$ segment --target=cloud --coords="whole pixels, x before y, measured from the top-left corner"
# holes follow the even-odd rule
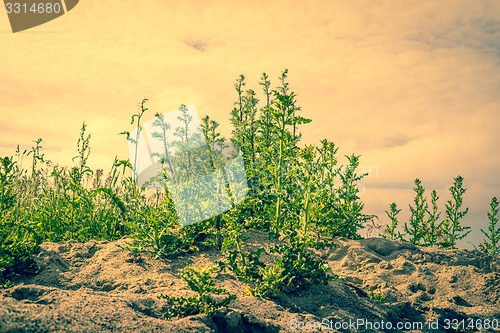
[[[185,44],[190,47],[198,51],[203,52],[205,51],[207,44],[204,42],[200,40],[197,40],[193,41],[185,41]]]

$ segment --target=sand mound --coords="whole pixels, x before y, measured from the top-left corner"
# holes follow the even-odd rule
[[[379,332],[385,330],[380,325],[391,323],[393,332],[461,332],[452,328],[447,330],[444,326],[448,320],[464,320],[466,325],[473,322],[475,328],[468,331],[493,331],[477,328],[477,322],[500,320],[500,267],[498,259],[476,251],[423,248],[397,241],[373,238],[356,241],[339,238],[337,248],[314,252],[327,261],[333,271],[343,278],[331,282],[326,286],[320,285],[270,301],[246,295],[243,284],[230,273],[219,273],[215,281],[238,297],[213,321],[203,314],[169,321],[162,318],[166,303],[156,295],[185,296],[193,295],[179,276],[179,269],[189,266],[208,267],[223,257],[216,251],[189,255],[170,261],[153,260],[148,253],[139,254],[121,249],[118,245],[124,246],[127,239],[110,242],[91,241],[84,244],[72,241],[61,244],[43,243],[36,259],[39,269],[38,275],[14,279],[15,287],[0,292],[0,332],[281,332],[294,331],[308,323],[323,322],[323,331],[336,332]],[[267,235],[256,232],[250,232],[249,247],[265,246]],[[416,325],[424,324],[423,328],[396,329],[397,323]],[[425,323],[437,321],[441,324],[439,329],[430,328]],[[373,329],[351,324],[371,322]],[[304,330],[310,332],[321,331],[316,325],[316,329]],[[331,327],[339,329],[326,330],[326,323]]]

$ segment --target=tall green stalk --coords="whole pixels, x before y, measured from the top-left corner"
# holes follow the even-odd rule
[[[383,235],[384,238],[387,238],[393,240],[402,239],[402,235],[398,232],[396,234],[396,229],[399,222],[397,218],[397,216],[400,212],[402,210],[397,208],[397,204],[394,202],[390,204],[390,211],[385,211],[385,212],[391,221],[391,225],[386,227],[386,229],[387,235]]]
[[[446,204],[446,219],[443,223],[444,240],[441,245],[445,248],[452,249],[456,248],[456,241],[462,239],[465,237],[471,232],[470,227],[465,227],[461,226],[459,220],[467,214],[468,208],[462,211],[460,210],[463,204],[463,194],[467,191],[463,187],[463,177],[459,176],[454,179],[454,184],[449,188],[454,201],[448,200]]]
[[[490,204],[491,211],[486,214],[489,220],[488,232],[485,232],[482,228],[481,231],[487,239],[481,244],[481,249],[485,252],[492,255],[500,255],[500,226],[496,227],[499,219],[498,215],[499,209],[498,210],[499,202],[496,197],[493,197]]]
[[[440,238],[442,237],[441,232],[441,223],[438,223],[441,213],[438,213],[437,201],[439,197],[434,189],[431,193],[431,198],[432,212],[427,209],[427,213],[429,214],[429,217],[425,223],[424,223],[426,231],[424,238],[424,242],[425,246],[433,246],[438,244]]]
[[[405,231],[410,237],[409,242],[416,245],[424,245],[422,241],[425,235],[424,220],[424,215],[426,212],[428,206],[424,197],[425,188],[421,185],[421,181],[417,178],[414,182],[416,187],[413,189],[416,193],[414,200],[415,207],[409,205],[410,211],[411,211],[410,222],[409,224],[405,223]]]

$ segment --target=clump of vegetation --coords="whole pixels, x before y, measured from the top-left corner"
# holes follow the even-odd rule
[[[393,202],[390,206],[390,211],[385,211],[385,212],[391,221],[391,224],[386,226],[386,234],[382,234],[383,237],[388,239],[395,240],[399,240],[403,238],[403,235],[399,232],[396,229],[398,225],[399,221],[398,222],[397,216],[400,212],[402,210],[397,208],[397,204]]]
[[[425,190],[421,184],[421,182],[419,179],[415,179],[415,183],[416,187],[413,189],[416,193],[414,201],[415,207],[410,206],[411,215],[410,219],[409,224],[405,224],[405,229],[406,235],[410,236],[409,241],[413,244],[422,245],[422,240],[426,232],[424,222],[425,213],[427,212],[427,205],[426,200],[423,196]]]
[[[41,242],[62,242],[72,239],[83,242],[93,239],[113,241],[126,236],[133,239],[123,247],[134,252],[149,252],[158,260],[210,249],[222,252],[225,258],[218,262],[218,268],[231,270],[237,278],[247,283],[247,293],[268,298],[295,291],[320,283],[325,284],[337,277],[321,259],[313,255],[311,249],[335,246],[334,238],[339,236],[359,240],[363,223],[373,218],[363,212],[364,206],[359,197],[358,185],[367,174],[356,173],[361,157],[353,154],[346,156],[346,165],[340,165],[335,144],[325,139],[318,145],[299,146],[302,136],[299,129],[312,121],[300,115],[301,109],[287,81],[288,71],[284,70],[279,77],[279,84],[273,90],[268,76],[264,73],[259,82],[263,96],[263,104],[259,106],[258,92],[246,88],[245,78],[242,74],[235,82],[237,98],[229,117],[233,126],[232,137],[227,141],[218,131],[219,123],[207,116],[203,117],[200,129],[193,128],[194,123],[185,104],[179,108],[175,128],[164,115],[155,114],[149,139],[162,147],[153,153],[162,170],[148,181],[139,183],[138,147],[145,134],[142,122],[148,110],[145,97],[138,105],[139,111],[132,116],[132,123],[138,127],[131,132],[122,132],[135,147],[129,161],[115,158],[106,178],[103,169],[92,170],[86,165],[90,152],[90,139],[84,122],[81,128],[73,167],[62,167],[44,158],[42,139],[35,140],[32,149],[21,153],[18,146],[15,157],[0,158],[0,286],[8,287],[16,275],[37,273],[33,258]],[[404,224],[406,235],[397,231],[399,210],[394,202],[386,212],[391,220],[386,237],[411,242],[419,245],[452,248],[470,232],[458,222],[469,210],[462,210],[463,178],[458,176],[450,190],[454,198],[446,203],[446,218],[441,222],[437,205],[438,197],[436,191],[431,191],[430,207],[420,180],[415,180],[416,195],[409,223]],[[172,306],[166,316],[171,317],[197,312],[211,314],[217,307],[226,305],[230,297],[220,303],[209,295],[224,293],[214,285],[209,271],[186,269],[181,276],[199,296],[192,298],[167,298]],[[244,233],[249,230],[266,231],[271,241],[279,240],[281,244],[253,251],[244,250]],[[264,253],[276,256],[273,264],[266,264],[260,259]],[[490,228],[491,243],[497,244],[499,236],[497,230]],[[216,204],[202,206],[202,198],[212,198]],[[497,209],[492,207],[490,222],[496,223]],[[32,163],[26,171],[23,167],[24,157]],[[241,158],[244,166],[229,162]],[[498,253],[498,247],[493,244],[489,251]],[[198,179],[203,179],[212,186],[203,185]]]
[[[486,238],[480,245],[481,251],[491,255],[500,255],[500,226],[497,226],[498,220],[498,208],[499,202],[497,198],[493,197],[490,204],[491,211],[486,214],[489,220],[488,232],[485,232],[482,228],[481,231]]]
[[[468,212],[468,208],[460,212],[463,202],[463,195],[467,189],[462,188],[463,181],[463,177],[459,176],[454,179],[454,184],[449,188],[454,201],[448,200],[446,204],[446,218],[443,224],[442,231],[443,229],[443,241],[439,244],[446,248],[456,248],[456,242],[466,237],[471,232],[470,227],[465,227],[461,226],[459,220],[465,216]]]
[[[160,294],[158,298],[167,300],[168,306],[164,314],[165,319],[170,319],[176,317],[184,317],[201,313],[213,316],[217,309],[227,306],[236,297],[228,292],[223,288],[216,286],[211,275],[218,269],[213,267],[203,269],[198,267],[197,269],[187,267],[180,271],[181,278],[187,283],[189,289],[197,293],[197,296],[187,297],[176,297]],[[217,300],[212,296],[222,294],[228,295],[222,300]]]
[[[441,214],[438,210],[437,201],[439,197],[434,189],[431,193],[431,199],[432,211],[426,209],[427,215],[428,213],[428,218],[425,223],[426,228],[427,232],[424,235],[423,241],[425,246],[432,246],[437,245],[439,241],[442,234],[441,227],[441,223],[439,223],[439,219]]]
[[[222,270],[228,268],[237,276],[239,280],[253,285],[253,288],[248,288],[248,291],[253,295],[265,298],[272,298],[280,295],[304,289],[312,285],[321,284],[325,284],[339,277],[330,273],[330,269],[326,263],[315,257],[308,251],[306,247],[309,243],[298,236],[297,232],[292,230],[288,232],[284,243],[280,245],[275,245],[268,249],[263,248],[245,253],[241,249],[227,252],[226,261],[217,261]],[[265,252],[271,254],[278,254],[279,256],[274,259],[274,263],[270,265],[265,265],[260,259],[261,254]]]
[[[16,176],[20,171],[17,167],[15,162],[10,158],[6,157],[0,160],[0,288],[7,288],[12,286],[10,279],[14,276],[20,274],[24,274],[28,275],[36,273],[38,268],[32,257],[36,253],[40,241],[37,235],[32,233],[30,228],[25,226],[16,226],[15,221],[16,213],[15,209],[17,205],[20,193],[16,191]]]
[[[461,210],[463,203],[463,194],[467,191],[463,187],[463,177],[459,176],[454,179],[454,183],[450,188],[450,192],[452,196],[453,200],[448,200],[445,205],[446,211],[446,219],[440,222],[439,219],[441,214],[438,210],[437,201],[439,197],[434,189],[431,193],[431,198],[432,212],[424,196],[425,189],[419,179],[415,179],[415,195],[414,202],[415,206],[409,206],[411,213],[410,221],[404,225],[405,233],[401,234],[396,230],[398,223],[397,216],[402,209],[397,209],[396,203],[390,204],[390,211],[386,211],[387,216],[391,219],[391,225],[386,226],[387,235],[382,235],[383,237],[391,239],[397,239],[409,242],[416,245],[425,246],[438,246],[445,249],[454,249],[458,240],[465,238],[470,232],[471,227],[463,227],[459,220],[467,214],[468,208],[462,211]]]
[[[375,292],[373,291],[375,290],[371,290],[370,293],[370,297],[378,302],[382,304],[386,302],[387,300],[388,295],[384,295],[381,291]]]
[[[261,278],[255,281],[256,286],[254,290],[255,295],[267,298],[280,295],[282,293],[288,293],[304,289],[310,286],[318,284],[325,284],[339,277],[329,274],[330,270],[329,266],[321,260],[313,256],[306,248],[307,243],[298,237],[295,231],[291,231],[288,235],[288,241],[281,245],[274,246],[269,253],[279,253],[282,259],[276,258],[274,264],[261,269]]]

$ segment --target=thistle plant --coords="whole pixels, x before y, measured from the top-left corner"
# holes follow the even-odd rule
[[[463,178],[459,176],[454,179],[454,184],[449,188],[454,201],[449,200],[445,205],[447,218],[442,222],[438,222],[441,214],[438,210],[437,202],[439,197],[434,189],[431,193],[431,200],[432,210],[430,210],[424,195],[425,190],[418,178],[414,180],[416,186],[414,190],[416,193],[414,200],[415,206],[410,206],[411,215],[409,223],[405,223],[405,233],[397,235],[397,237],[416,245],[425,246],[432,246],[437,245],[442,248],[449,249],[455,248],[456,241],[462,239],[468,235],[470,227],[462,227],[459,221],[468,211],[467,207],[464,211],[460,211],[463,203],[462,197],[466,190],[462,188]],[[386,213],[392,221],[392,225],[387,227],[388,236],[385,238],[396,239],[394,231],[398,223],[396,217],[400,210],[396,210],[396,205],[394,202],[391,206],[391,211]],[[409,240],[404,239],[406,235],[410,236]],[[427,219],[424,217],[428,215]]]
[[[363,214],[362,212],[364,204],[359,201],[357,182],[361,180],[368,175],[367,173],[361,174],[357,174],[355,172],[359,165],[359,156],[352,155],[347,157],[349,163],[345,170],[339,173],[342,184],[338,189],[340,202],[338,209],[338,214],[343,225],[339,228],[340,235],[352,238],[358,238],[357,231],[361,228],[361,224],[371,218],[371,216]]]
[[[338,218],[338,212],[339,202],[338,193],[334,181],[335,177],[339,175],[341,169],[336,167],[337,162],[336,154],[338,150],[335,144],[325,139],[321,140],[322,147],[316,148],[319,155],[319,167],[315,176],[317,181],[322,186],[318,186],[314,192],[313,202],[311,219],[313,222],[311,226],[316,233],[318,240],[321,238],[321,235],[328,235],[333,236],[338,235],[335,231],[341,219]]]
[[[184,317],[201,313],[211,316],[214,316],[216,310],[229,304],[236,297],[223,288],[216,286],[211,275],[217,270],[216,267],[204,268],[199,268],[195,269],[190,267],[185,267],[180,273],[181,278],[187,283],[189,289],[196,292],[197,296],[187,297],[173,297],[161,294],[157,298],[168,300],[169,306],[164,315],[167,320],[175,317]],[[219,295],[224,294],[228,296],[220,301],[213,298],[213,295]]]
[[[312,205],[312,197],[313,193],[316,189],[318,182],[317,176],[318,177],[323,166],[320,159],[316,159],[316,153],[314,145],[306,145],[305,149],[300,149],[299,154],[300,159],[297,164],[298,169],[301,170],[301,176],[296,177],[300,189],[302,193],[303,201],[302,199],[303,205],[301,208],[302,213],[301,222],[302,237],[306,237],[307,235]]]
[[[202,118],[201,126],[204,136],[208,146],[212,153],[215,151],[216,147],[221,145],[225,140],[218,131],[218,127],[220,126],[219,122],[212,120],[208,115]]]
[[[275,258],[275,263],[271,266],[261,269],[262,278],[258,281],[258,285],[253,291],[254,294],[265,298],[271,298],[279,295],[283,293],[288,293],[303,289],[312,285],[321,284],[327,285],[329,281],[335,280],[338,276],[329,274],[330,270],[328,264],[319,259],[314,257],[306,248],[307,244],[302,237],[298,237],[297,231],[291,230],[287,232],[287,242],[281,245],[276,245],[270,249],[270,253],[279,253],[281,258]]]
[[[454,179],[454,183],[450,188],[453,200],[448,200],[446,204],[446,218],[442,225],[443,233],[443,240],[439,245],[448,249],[455,249],[457,240],[463,239],[465,237],[471,232],[470,227],[465,227],[461,226],[459,220],[467,214],[468,208],[462,211],[460,210],[463,203],[463,194],[467,191],[462,187],[463,183],[463,177],[459,176]]]
[[[337,162],[335,155],[338,148],[335,148],[334,144],[324,140],[322,149],[320,149],[323,161],[323,166],[320,177],[322,186],[318,190],[318,217],[315,221],[315,226],[318,237],[322,234],[329,237],[343,236],[348,238],[359,239],[358,230],[362,228],[362,224],[372,217],[363,213],[364,204],[360,201],[358,185],[357,183],[368,174],[357,174],[356,171],[359,165],[359,156],[351,155],[346,157],[349,163],[346,168],[341,167],[335,168]],[[336,185],[334,182],[335,177],[340,177],[340,184]]]
[[[291,93],[286,95],[274,90],[275,100],[275,106],[269,109],[272,116],[272,120],[271,127],[276,134],[279,146],[276,157],[272,159],[273,164],[270,169],[273,175],[275,186],[275,191],[277,198],[273,224],[273,234],[276,236],[283,227],[283,215],[282,211],[283,205],[283,192],[285,188],[284,184],[289,180],[289,170],[284,170],[288,160],[293,156],[292,149],[296,144],[298,137],[293,137],[291,133],[288,131],[287,126],[291,126],[310,122],[312,120],[298,116],[294,116],[295,110],[295,94]],[[270,150],[264,150],[268,155],[272,155]]]
[[[191,140],[192,136],[190,130],[190,125],[192,121],[192,116],[188,114],[188,109],[184,104],[178,109],[182,114],[176,118],[183,123],[183,127],[176,127],[174,135],[180,139],[174,142],[174,144],[184,156],[184,159],[178,159],[178,164],[186,171],[186,175],[189,179],[193,172],[192,167],[192,158],[190,149],[193,141]]]
[[[15,168],[15,162],[13,162],[11,158],[5,157],[4,159],[0,158],[0,214],[3,214],[3,212],[8,210],[14,206],[16,199],[16,194],[14,190],[14,182],[16,174]]]
[[[261,151],[260,144],[262,139],[259,135],[260,129],[260,125],[257,119],[257,114],[258,110],[257,105],[259,101],[256,97],[256,93],[251,89],[244,91],[243,88],[245,85],[245,77],[241,74],[235,85],[238,96],[238,100],[234,104],[236,105],[231,112],[231,122],[234,127],[231,142],[236,145],[240,149],[242,153],[246,171],[249,178],[255,177],[257,172],[256,168],[258,163],[258,155]],[[268,128],[268,135],[270,133]]]
[[[397,205],[394,201],[390,206],[390,211],[385,211],[385,212],[391,221],[391,225],[386,226],[387,235],[382,234],[384,235],[381,236],[388,239],[395,240],[402,239],[402,236],[403,237],[399,231],[395,232],[399,222],[396,216],[400,213],[401,209],[397,209]]]
[[[489,220],[488,232],[485,232],[482,228],[481,231],[486,238],[480,246],[485,252],[491,255],[500,255],[500,226],[497,226],[498,220],[499,202],[497,198],[493,197],[490,203],[490,207],[491,211],[486,213]]]
[[[416,193],[414,200],[415,207],[409,205],[411,213],[409,224],[405,223],[405,230],[406,234],[410,236],[409,240],[412,244],[419,245],[423,245],[423,240],[425,236],[426,232],[424,222],[424,218],[427,211],[428,204],[426,202],[426,198],[423,197],[425,190],[421,183],[420,179],[416,178],[414,182],[416,187],[413,189]]]
[[[424,242],[425,246],[432,246],[437,245],[442,235],[441,225],[442,224],[438,222],[441,214],[442,213],[438,212],[437,201],[439,197],[434,189],[431,193],[431,198],[432,212],[427,208],[427,212],[429,216],[426,222],[424,223],[426,231],[424,238]]]
[[[225,139],[221,135],[217,130],[220,125],[219,123],[209,118],[209,116],[205,116],[202,120],[201,127],[207,145],[207,149],[210,156],[209,161],[209,169],[208,166],[206,172],[213,172],[217,168],[222,168],[221,154]],[[215,222],[215,244],[217,249],[221,251],[223,247],[224,237],[221,230],[222,228],[222,222],[221,215],[218,215],[214,218]],[[229,183],[224,175],[224,183],[227,191],[232,199],[230,201],[235,202],[229,187]],[[219,150],[215,149],[219,147]]]
[[[161,165],[168,164],[168,170],[170,171],[170,175],[174,175],[174,170],[172,164],[172,156],[171,149],[173,145],[167,138],[167,132],[171,129],[171,125],[166,122],[163,114],[156,113],[155,115],[156,119],[153,123],[153,127],[159,128],[159,130],[152,133],[152,137],[160,141],[163,145],[163,155],[156,152],[151,155],[159,157],[160,160]]]
[[[265,147],[269,147],[271,138],[270,135],[270,129],[269,125],[272,117],[269,110],[272,100],[271,101],[272,92],[270,88],[271,81],[270,83],[267,73],[263,73],[260,80],[259,84],[262,88],[263,92],[265,95],[266,104],[261,110],[261,116],[260,123],[264,126],[261,126],[262,130],[261,134],[263,140],[263,144]]]

